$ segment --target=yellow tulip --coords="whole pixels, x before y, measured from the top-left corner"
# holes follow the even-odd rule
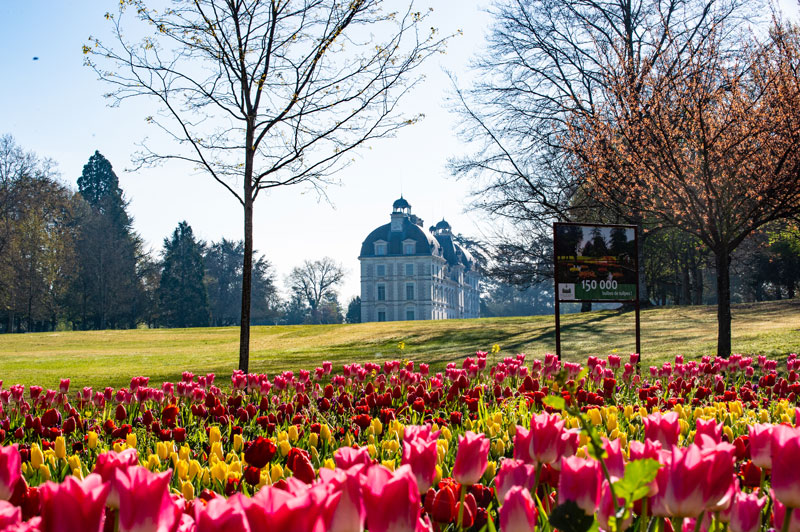
[[[287,433],[289,442],[294,443],[298,440],[299,436],[298,430],[296,425],[291,425],[288,429]]]
[[[270,476],[272,483],[274,483],[283,478],[284,469],[278,464],[274,464],[270,471]]]
[[[188,461],[191,454],[191,448],[187,445],[183,445],[179,450],[179,457],[183,460]]]
[[[55,441],[55,454],[57,458],[62,459],[66,459],[66,445],[65,440],[63,436],[58,436]]]
[[[233,438],[233,450],[237,452],[241,451],[244,442],[242,436],[239,434],[235,434]]]
[[[224,461],[224,456],[222,448],[221,442],[217,441],[211,445],[210,454],[216,456],[219,461]]]
[[[80,459],[77,455],[73,455],[68,458],[68,463],[71,469],[81,469],[81,464]]]
[[[312,433],[310,434],[309,435],[308,442],[310,446],[314,448],[318,445],[319,441],[319,437],[316,433]]]
[[[156,445],[156,453],[161,461],[165,461],[168,458],[169,454],[166,444],[163,442],[158,442]],[[213,453],[213,446],[212,451]]]
[[[135,433],[128,433],[126,437],[126,443],[129,448],[136,448],[137,446],[137,437]]]
[[[386,461],[382,461],[382,465],[393,472],[395,469],[395,464],[394,460],[384,460]]]
[[[161,463],[158,456],[155,454],[149,454],[148,459],[146,466],[150,471],[154,471],[160,467]]]
[[[598,409],[594,408],[587,411],[586,414],[589,419],[594,426],[601,425],[602,421],[601,415]]]
[[[377,451],[374,445],[370,444],[367,447],[368,452],[371,458],[374,459],[377,457]]]
[[[210,473],[212,478],[217,481],[221,482],[225,482],[227,479],[227,466],[228,465],[221,461],[211,468]]]
[[[175,467],[175,472],[179,479],[183,481],[187,480],[188,476],[189,464],[183,460],[179,460]]]
[[[320,427],[320,436],[323,441],[329,444],[332,439],[332,435],[330,429],[327,424],[322,424]]]
[[[183,482],[181,486],[181,492],[184,498],[188,501],[194,500],[194,488],[191,482]]]
[[[322,466],[328,469],[333,470],[335,469],[335,461],[330,458],[326,458]]]
[[[97,433],[93,431],[89,431],[87,434],[88,438],[87,443],[88,447],[93,450],[97,447],[98,439],[98,435]]]
[[[219,427],[216,426],[212,426],[209,431],[209,443],[213,445],[214,443],[222,441],[221,440],[221,435]]]
[[[38,467],[39,474],[44,481],[48,481],[51,480],[51,476],[50,469],[45,465],[43,464]],[[22,464],[25,465],[27,464]]]
[[[290,443],[288,441],[284,440],[279,443],[279,449],[282,457],[286,457],[289,453],[292,447]]]
[[[44,456],[38,444],[36,443],[32,443],[30,451],[30,460],[31,466],[35,469],[39,469],[44,462]]]
[[[376,435],[380,435],[383,431],[383,426],[379,418],[373,418],[371,425],[371,427]]]
[[[124,443],[120,441],[113,443],[113,449],[116,453],[120,453],[126,449],[127,445]]]
[[[190,481],[194,481],[195,478],[202,470],[200,463],[196,460],[191,460],[188,465],[188,477]]]

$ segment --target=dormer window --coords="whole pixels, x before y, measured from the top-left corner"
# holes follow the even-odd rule
[[[403,242],[403,254],[406,255],[414,255],[416,252],[416,241],[411,240],[407,240]]]
[[[375,255],[380,256],[385,256],[387,253],[387,243],[384,241],[379,241],[374,244],[375,246]]]

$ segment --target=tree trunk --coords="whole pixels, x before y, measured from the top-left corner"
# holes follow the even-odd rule
[[[718,342],[717,355],[727,359],[731,353],[731,323],[730,280],[729,272],[730,258],[729,251],[724,248],[720,250],[715,250],[715,258],[717,274],[717,295],[718,317]]]
[[[703,279],[702,270],[699,265],[695,264],[693,268],[694,292],[694,305],[703,305]]]
[[[687,258],[682,264],[681,300],[681,304],[687,306],[691,304],[690,283],[690,271]]]
[[[242,275],[242,299],[240,329],[240,338],[239,369],[247,374],[249,367],[249,351],[250,329],[251,299],[252,266],[253,244],[253,201],[249,191],[245,198],[244,213],[244,251]]]

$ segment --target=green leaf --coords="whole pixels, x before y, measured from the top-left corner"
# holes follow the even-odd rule
[[[566,407],[566,402],[564,398],[559,396],[549,396],[543,399],[544,404],[558,410],[564,410]]]
[[[552,526],[562,532],[588,532],[592,526],[595,520],[593,515],[586,515],[584,511],[573,501],[567,501],[554,508],[549,517],[549,521]]]
[[[640,460],[635,460],[626,464],[624,478],[614,483],[614,490],[616,495],[624,498],[630,502],[640,499],[648,494],[649,490],[648,486],[655,478],[659,469],[661,466],[659,462],[653,459],[644,459]]]

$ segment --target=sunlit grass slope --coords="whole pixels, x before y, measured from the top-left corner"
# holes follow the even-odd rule
[[[127,385],[132,375],[150,375],[152,384],[176,379],[186,370],[199,374],[216,372],[219,382],[228,383],[230,373],[238,364],[238,328],[196,328],[112,331],[63,332],[0,336],[0,379],[7,385],[18,383],[56,387],[60,378],[71,377],[73,389],[84,386],[102,387]],[[554,316],[459,320],[369,323],[365,324],[255,327],[252,332],[250,371],[272,374],[285,370],[312,369],[326,359],[339,364],[400,358],[430,363],[435,370],[480,350],[490,350],[495,343],[501,347],[500,357],[525,352],[530,357],[542,357],[545,352],[555,352]],[[642,358],[645,366],[683,354],[689,359],[716,352],[716,307],[676,307],[642,310]],[[800,350],[800,300],[733,306],[733,352],[762,354],[777,358]],[[562,316],[562,339],[565,360],[584,361],[588,355],[606,355],[614,350],[625,355],[634,350],[634,318],[632,312],[600,311]],[[400,351],[398,344],[402,341],[406,348]]]

